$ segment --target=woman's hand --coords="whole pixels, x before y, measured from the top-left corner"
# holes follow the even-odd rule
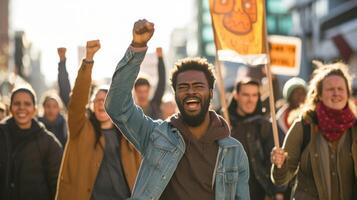
[[[284,150],[280,148],[274,147],[271,152],[271,160],[272,164],[276,165],[279,168],[281,168],[284,163],[286,158],[288,154]]]

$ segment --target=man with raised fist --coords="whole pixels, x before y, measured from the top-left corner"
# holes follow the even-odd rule
[[[248,184],[249,172],[247,156],[241,144],[230,136],[230,130],[225,120],[213,111],[209,110],[210,102],[212,98],[215,79],[212,65],[202,58],[187,58],[176,63],[171,79],[176,101],[180,112],[165,121],[161,120],[153,120],[145,115],[142,109],[134,103],[131,91],[147,49],[147,44],[154,32],[154,24],[144,19],[135,22],[133,30],[133,40],[122,59],[117,66],[113,76],[111,85],[105,103],[106,111],[128,140],[136,147],[143,157],[143,161],[140,168],[131,199],[168,199],[172,200],[181,199],[249,199],[249,188]]]
[[[108,91],[108,87],[100,87],[93,92],[91,104],[91,109],[87,111],[88,97],[90,93],[92,69],[94,62],[93,57],[100,48],[100,44],[99,40],[87,41],[86,52],[86,56],[83,60],[77,76],[68,107],[68,117],[69,137],[59,177],[58,183],[57,200],[93,200],[112,199],[123,200],[129,198],[135,181],[137,171],[140,165],[140,156],[135,149],[122,135],[119,129],[114,125],[105,111],[104,102]]]

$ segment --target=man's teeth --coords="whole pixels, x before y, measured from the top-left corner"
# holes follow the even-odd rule
[[[189,100],[187,100],[186,103],[198,103],[200,101],[193,99]]]

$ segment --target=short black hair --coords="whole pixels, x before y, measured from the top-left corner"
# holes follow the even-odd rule
[[[195,57],[191,58],[186,58],[182,59],[175,63],[174,67],[171,74],[171,85],[175,92],[176,91],[177,77],[180,73],[190,70],[200,71],[204,73],[207,79],[209,86],[210,90],[214,88],[215,81],[214,70],[214,66],[207,61],[207,59],[199,57]]]
[[[260,85],[259,81],[256,80],[252,78],[248,77],[244,78],[240,80],[236,83],[236,89],[235,87],[236,93],[239,93],[242,86],[245,85],[254,85],[258,87],[259,89]]]
[[[147,79],[143,77],[138,77],[140,78],[137,78],[134,84],[134,88],[137,88],[139,86],[144,86],[142,85],[150,87],[150,83],[149,83],[148,79]]]

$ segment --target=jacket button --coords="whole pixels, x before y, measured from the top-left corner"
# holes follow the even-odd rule
[[[10,183],[10,187],[13,188],[15,188],[15,184],[14,183]]]
[[[162,179],[165,180],[166,180],[166,176],[162,176]]]

